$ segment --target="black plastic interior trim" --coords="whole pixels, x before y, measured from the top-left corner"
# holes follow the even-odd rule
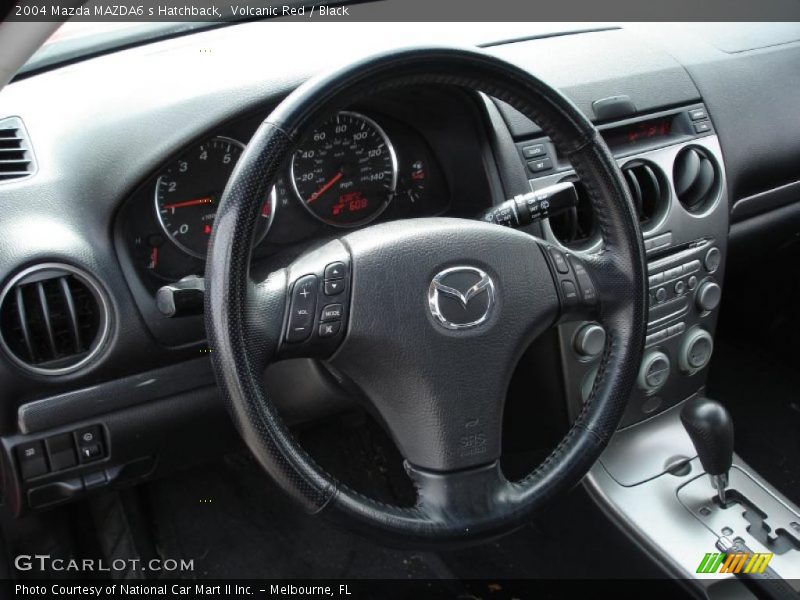
[[[19,430],[23,433],[32,433],[66,425],[77,421],[91,418],[168,396],[215,385],[209,359],[203,357],[198,359],[145,372],[85,388],[41,399],[21,405],[17,412]]]

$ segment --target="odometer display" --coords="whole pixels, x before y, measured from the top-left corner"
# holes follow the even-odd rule
[[[397,161],[394,148],[383,130],[372,120],[355,112],[340,112],[333,118],[325,122],[303,141],[293,157],[291,167],[291,179],[298,198],[313,215],[328,224],[347,227],[364,224],[376,218],[392,200],[397,184]]]
[[[187,253],[199,258],[205,258],[218,204],[229,178],[245,146],[234,139],[223,137],[215,137],[186,152],[161,173],[156,184],[155,201],[158,220],[169,239]],[[266,199],[256,230],[256,242],[262,239],[268,229],[274,210],[274,197]]]

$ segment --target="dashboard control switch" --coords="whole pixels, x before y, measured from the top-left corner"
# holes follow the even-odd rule
[[[703,120],[707,119],[707,111],[703,108],[698,108],[689,111],[689,116],[692,121],[696,121]]]
[[[44,447],[41,441],[36,441],[17,446],[16,451],[21,473],[23,479],[30,479],[44,474],[48,472],[48,467],[44,451]]]
[[[46,441],[46,445],[51,467],[53,471],[58,471],[72,467],[77,464],[77,460],[75,450],[75,444],[73,436],[69,433],[49,437]]]
[[[528,167],[530,171],[536,173],[547,170],[551,169],[553,165],[551,157],[544,157],[539,159],[533,160],[528,162]]]
[[[704,266],[706,270],[710,273],[715,272],[719,268],[721,260],[721,253],[719,249],[715,247],[713,247],[707,251],[704,260]]]
[[[288,328],[286,335],[286,342],[300,342],[306,340],[311,334],[314,321],[317,293],[317,277],[313,275],[307,275],[298,279],[293,288]],[[326,291],[329,282],[326,282]],[[335,282],[342,286],[341,282]]]
[[[694,129],[697,134],[705,133],[711,131],[711,125],[710,121],[706,120],[701,120],[703,121],[698,121],[694,123]]]
[[[721,289],[719,285],[712,281],[706,281],[700,285],[697,291],[696,300],[697,308],[702,311],[712,311],[719,305],[721,298]]]
[[[599,324],[590,323],[584,325],[576,332],[573,344],[575,351],[581,356],[587,358],[593,358],[599,355],[603,350],[605,346],[606,336],[605,330]]]
[[[713,339],[710,333],[701,328],[696,328],[691,330],[685,335],[681,345],[679,356],[679,365],[682,371],[688,374],[691,374],[705,367],[710,360],[713,350]]]
[[[646,353],[643,359],[640,369],[638,379],[638,384],[641,389],[648,393],[654,393],[661,389],[668,380],[671,366],[671,363],[667,355],[663,352],[654,350]]]
[[[524,157],[528,159],[540,156],[546,154],[545,144],[538,143],[540,144],[533,144],[522,148],[522,152]]]
[[[88,445],[80,447],[80,453],[82,462],[90,462],[99,459],[102,455],[102,448],[98,443],[93,445]]]

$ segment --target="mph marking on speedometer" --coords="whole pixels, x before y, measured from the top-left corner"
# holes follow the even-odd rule
[[[342,226],[357,226],[373,220],[384,210],[393,197],[397,182],[397,159],[391,143],[379,125],[367,117],[354,112],[341,112],[317,128],[303,141],[293,157],[291,165],[291,179],[295,192],[305,208],[313,215],[326,223]]]

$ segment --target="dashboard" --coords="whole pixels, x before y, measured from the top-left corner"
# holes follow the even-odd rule
[[[295,23],[263,33],[268,24],[249,23],[120,51],[17,81],[0,92],[0,129],[11,128],[29,144],[31,171],[22,178],[0,182],[0,337],[10,340],[0,353],[0,437],[5,480],[20,484],[7,495],[15,510],[23,511],[28,483],[18,472],[14,449],[90,427],[102,427],[101,460],[121,478],[147,475],[143,458],[165,457],[164,437],[180,430],[176,445],[188,444],[187,421],[199,428],[204,417],[211,432],[225,414],[210,370],[202,314],[168,318],[157,307],[158,290],[190,276],[203,276],[205,250],[219,198],[254,132],[279,101],[310,75],[367,53],[416,42],[475,44],[540,76],[563,91],[600,129],[637,197],[651,272],[651,326],[648,331],[649,362],[625,422],[633,424],[703,387],[706,370],[699,362],[712,348],[697,328],[713,334],[718,310],[697,297],[705,283],[721,285],[729,248],[755,235],[776,244],[795,233],[800,216],[800,134],[795,113],[800,101],[800,31],[784,32],[781,43],[769,45],[770,33],[723,39],[714,28],[608,26],[591,31],[552,31],[530,36],[525,23],[442,29],[391,24],[368,38],[320,32],[319,46],[332,49],[324,54],[303,50]],[[264,273],[344,231],[383,221],[444,215],[469,219],[513,196],[577,177],[537,126],[503,103],[446,86],[386,91],[331,115],[310,134],[282,169],[275,188],[265,193],[253,246],[253,270]],[[298,421],[310,419],[343,404],[330,382],[335,376],[306,361],[266,375],[276,397],[286,398]],[[571,409],[578,410],[595,366],[587,323],[561,329],[551,353]],[[570,213],[528,231],[558,244],[565,253],[596,252],[602,245],[585,202]],[[58,335],[49,343],[44,318],[26,324],[43,333],[27,349],[24,329],[15,324],[20,306],[42,306],[42,296],[57,314]],[[292,49],[292,61],[242,62],[242,56],[284,56]],[[60,481],[58,473],[47,473],[33,483]],[[53,90],[67,90],[53,103]]]

